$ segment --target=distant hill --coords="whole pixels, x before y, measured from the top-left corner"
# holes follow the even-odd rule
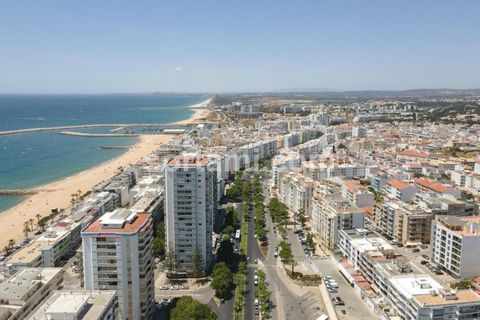
[[[421,89],[399,90],[370,90],[348,91],[321,89],[299,89],[295,90],[281,90],[269,93],[257,93],[261,95],[272,95],[277,96],[292,95],[316,98],[383,98],[383,97],[387,98],[400,97],[404,98],[409,97],[445,97],[476,96],[480,95],[480,89]]]

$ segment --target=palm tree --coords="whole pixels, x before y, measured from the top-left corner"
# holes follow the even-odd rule
[[[28,240],[29,239],[28,237],[28,233],[31,231],[28,225],[28,222],[25,222],[24,225],[23,231],[26,239]]]
[[[37,225],[39,225],[41,216],[40,214],[36,214],[37,221]]]
[[[9,254],[10,250],[11,249],[7,246],[6,245],[3,249],[3,251],[7,254]]]
[[[46,231],[45,230],[45,224],[46,224],[45,220],[41,219],[40,221],[39,219],[38,225],[42,232]]]
[[[10,239],[8,242],[8,246],[9,250],[8,252],[10,252],[10,251],[13,247],[15,245],[15,241],[14,239]]]
[[[31,230],[35,229],[34,228],[34,224],[33,226],[34,220],[33,219],[29,219],[28,221],[30,224]]]

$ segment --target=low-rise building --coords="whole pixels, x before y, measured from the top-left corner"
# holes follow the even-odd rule
[[[388,197],[392,199],[396,199],[405,202],[412,202],[417,191],[417,189],[411,184],[405,181],[395,179],[391,179],[383,186],[383,193]]]
[[[36,307],[46,299],[51,292],[58,289],[63,280],[63,270],[60,268],[31,268],[21,270],[0,284],[0,318],[8,314],[6,318],[12,320],[25,319],[27,315],[33,311]]]
[[[26,320],[63,320],[67,319],[78,320],[109,320],[118,318],[117,310],[118,301],[116,291],[55,291],[34,310]]]

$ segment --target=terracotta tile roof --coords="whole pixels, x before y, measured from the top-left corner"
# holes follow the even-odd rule
[[[365,187],[361,185],[358,181],[348,181],[343,184],[343,186],[347,189],[353,191],[360,189],[365,189]]]
[[[399,153],[399,155],[409,156],[411,157],[424,158],[428,158],[429,156],[428,154],[420,152],[416,150],[412,149],[408,149]]]
[[[445,193],[452,189],[450,188],[449,188],[441,183],[435,182],[428,179],[420,178],[414,179],[414,181],[417,185],[418,185],[436,192],[443,193]]]
[[[399,190],[402,190],[411,187],[413,187],[410,183],[403,181],[395,179],[392,179],[387,182],[387,183],[393,187]]]
[[[84,229],[82,233],[134,233],[139,231],[149,219],[150,215],[146,213],[138,213],[135,219],[130,223],[125,223],[122,228],[102,228],[101,224],[100,219],[97,219]]]

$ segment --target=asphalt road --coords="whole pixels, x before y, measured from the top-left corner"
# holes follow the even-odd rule
[[[257,264],[255,264],[255,259],[261,260],[263,257],[257,241],[255,237],[255,232],[254,217],[255,213],[253,208],[248,212],[250,219],[248,223],[247,256],[249,259],[247,266],[247,280],[246,287],[247,293],[245,297],[245,302],[244,315],[245,319],[256,319],[259,317],[255,313],[255,292],[256,288],[254,283],[254,279],[255,271],[257,268]]]

